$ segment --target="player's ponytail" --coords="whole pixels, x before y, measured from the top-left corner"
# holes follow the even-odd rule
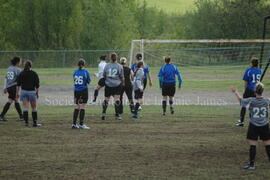
[[[165,58],[164,56],[164,60],[166,64],[169,64],[171,60],[171,57],[170,56],[166,56]]]
[[[263,84],[260,82],[259,81],[256,85],[256,91],[255,89],[256,94],[261,95],[262,95],[262,94],[264,90],[264,84]]]
[[[258,67],[259,65],[259,59],[254,57],[251,59],[251,63],[252,67]]]
[[[137,64],[136,71],[135,69],[134,76],[136,76],[136,74],[140,68],[144,65],[144,62],[143,61],[139,61]]]
[[[82,69],[85,65],[85,60],[81,58],[80,60],[79,58],[78,65],[79,69]]]
[[[30,71],[32,67],[32,62],[29,60],[27,60],[24,64],[24,71]]]
[[[117,60],[117,54],[116,53],[112,53],[111,56],[111,58],[112,62],[116,62]]]

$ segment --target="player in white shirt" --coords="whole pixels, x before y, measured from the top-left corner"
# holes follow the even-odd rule
[[[96,102],[98,95],[100,89],[105,86],[105,79],[103,77],[103,72],[105,67],[107,63],[106,60],[107,56],[106,55],[102,55],[100,58],[100,62],[98,66],[98,71],[99,69],[98,73],[95,73],[95,75],[99,80],[97,87],[95,89],[94,94],[94,98],[91,104],[96,104]]]

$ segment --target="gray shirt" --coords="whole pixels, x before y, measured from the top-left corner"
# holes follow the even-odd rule
[[[103,76],[105,79],[105,84],[110,87],[117,87],[122,83],[122,79],[124,79],[124,75],[123,68],[120,64],[116,63],[108,63],[105,67],[103,72]]]
[[[264,126],[268,124],[268,114],[270,101],[269,99],[261,98],[247,98],[245,99],[241,99],[240,102],[241,106],[249,108],[250,116],[250,123],[251,123],[256,126]]]
[[[21,69],[15,66],[10,66],[7,70],[6,77],[5,75],[5,80],[4,89],[7,88],[17,85],[17,82],[16,82],[19,75],[21,71]]]
[[[142,90],[144,86],[143,81],[144,83],[144,70],[143,68],[139,68],[136,73],[134,79],[134,88],[135,92],[137,90]]]

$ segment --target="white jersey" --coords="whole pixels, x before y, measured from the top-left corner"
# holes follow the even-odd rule
[[[98,73],[95,73],[96,77],[100,79],[104,77],[103,76],[104,69],[107,63],[105,62],[107,61],[101,61],[98,66]]]

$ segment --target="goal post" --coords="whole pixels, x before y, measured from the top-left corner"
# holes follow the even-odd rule
[[[144,39],[140,40],[134,40],[131,42],[130,59],[130,65],[135,62],[135,57],[137,53],[141,53],[145,61],[153,66],[159,66],[163,64],[163,56],[171,56],[175,64],[182,65],[204,65],[227,64],[234,64],[247,63],[251,57],[264,58],[268,59],[270,52],[270,39],[252,39],[248,40],[238,39],[227,39],[209,40],[205,39],[201,40],[149,40]],[[263,63],[267,61],[264,59],[260,59],[260,63],[265,64]],[[262,52],[262,44],[264,45]]]

